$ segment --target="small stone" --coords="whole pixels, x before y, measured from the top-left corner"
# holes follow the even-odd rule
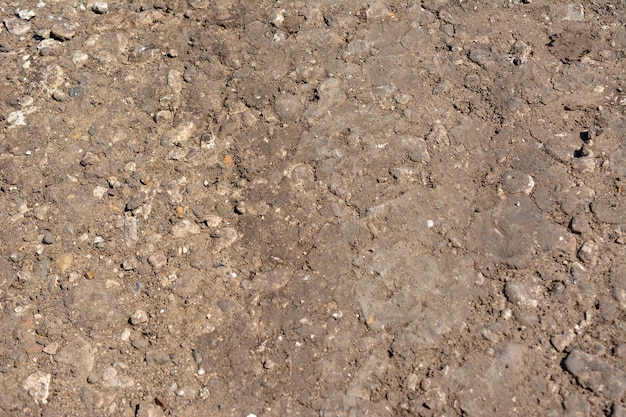
[[[138,309],[131,315],[130,319],[130,323],[134,325],[135,325],[148,322],[148,316],[147,314],[144,310]]]
[[[57,362],[71,366],[77,373],[89,373],[93,368],[95,361],[95,354],[98,350],[91,346],[87,341],[80,337],[77,337],[54,356],[54,358]]]
[[[17,8],[16,13],[20,19],[24,20],[28,20],[27,21],[36,16],[36,15],[33,9],[18,9]]]
[[[217,302],[217,305],[223,312],[228,313],[232,311],[236,306],[235,302],[230,299],[222,299]]]
[[[416,374],[412,373],[410,373],[407,377],[405,383],[405,387],[410,391],[415,391],[417,387],[419,382],[419,378]]]
[[[52,97],[55,100],[61,102],[66,101],[68,98],[67,94],[63,91],[58,89],[53,92]]]
[[[577,393],[572,393],[565,398],[563,402],[563,406],[565,410],[564,417],[587,417],[591,415],[591,408],[590,404],[586,399],[584,395]]]
[[[49,389],[51,378],[51,374],[39,371],[32,374],[25,380],[23,385],[23,389],[27,391],[30,396],[34,399],[36,403],[46,404],[49,394]]]
[[[551,338],[551,343],[557,351],[562,352],[564,351],[566,347],[570,345],[574,340],[576,336],[574,332],[569,329],[560,335],[556,335]]]
[[[51,38],[47,38],[39,42],[37,48],[41,56],[51,56],[58,55],[62,48],[62,43],[55,39]]]
[[[170,355],[161,351],[150,351],[145,354],[145,359],[148,366],[163,365],[171,361]]]
[[[566,370],[575,376],[580,384],[584,387],[590,389],[596,394],[613,401],[619,401],[626,390],[626,373],[597,357],[578,350],[573,350],[568,356],[564,363]]]
[[[3,20],[3,22],[8,32],[14,35],[18,36],[22,36],[29,32],[32,26],[28,23],[15,17],[14,17]]]
[[[149,346],[149,342],[145,337],[141,336],[136,338],[131,341],[131,345],[135,348],[139,350],[143,350]]]
[[[95,154],[91,152],[85,152],[85,153],[82,158],[80,164],[84,167],[97,164],[100,160],[100,158]]]
[[[88,55],[81,51],[75,51],[72,56],[72,61],[75,66],[80,67],[89,59]]]
[[[110,381],[117,377],[117,370],[113,367],[108,367],[103,371],[102,378],[103,381]]]
[[[512,194],[520,194],[518,193],[529,195],[531,194],[535,183],[531,176],[522,172],[514,170],[509,170],[503,175],[502,184],[504,191],[508,192]]]
[[[73,262],[74,259],[72,254],[68,253],[64,253],[64,254],[59,255],[56,260],[56,263],[61,272],[61,273],[65,273],[71,266]]]
[[[180,222],[172,227],[172,235],[176,238],[183,238],[199,234],[201,230],[199,226],[195,222],[185,219]]]
[[[55,241],[54,237],[50,231],[46,231],[43,237],[42,242],[45,244],[50,245],[54,243]]]
[[[582,246],[578,252],[578,258],[583,262],[594,266],[597,262],[599,249],[597,244],[592,241],[586,241]]]
[[[77,28],[76,26],[68,23],[59,23],[52,26],[51,31],[51,36],[55,38],[60,41],[67,41],[71,39],[75,36]]]
[[[530,280],[519,282],[514,282],[510,281],[506,283],[504,291],[508,300],[514,304],[521,307],[529,307],[536,308],[540,302],[538,301],[542,294],[542,290],[541,286],[537,285]]]
[[[98,14],[105,14],[109,12],[108,3],[106,2],[97,1],[93,3],[92,7],[92,11]]]
[[[136,258],[131,258],[124,260],[122,264],[122,268],[124,271],[128,271],[135,270],[138,268],[138,262]]]
[[[167,258],[164,252],[157,252],[151,255],[150,255],[148,259],[148,263],[152,266],[153,270],[158,273],[163,267],[167,265]]]
[[[589,223],[586,218],[583,214],[577,214],[573,216],[570,222],[569,227],[572,232],[577,234],[581,234],[590,232],[590,227]]]
[[[43,352],[48,354],[51,355],[55,355],[59,347],[59,343],[57,342],[53,342],[43,348]]]
[[[138,404],[136,408],[135,417],[164,417],[165,413],[161,407],[157,405],[146,402],[141,402],[143,403]]]
[[[69,96],[73,98],[78,97],[83,91],[83,87],[79,85],[71,88],[68,91]]]

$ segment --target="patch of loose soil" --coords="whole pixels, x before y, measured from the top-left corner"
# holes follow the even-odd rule
[[[625,117],[626,6],[622,2],[512,1],[261,1],[165,0],[140,2],[18,1],[0,4],[0,124],[0,414],[7,416],[398,416],[575,416],[626,415]]]

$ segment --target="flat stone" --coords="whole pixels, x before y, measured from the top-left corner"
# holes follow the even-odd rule
[[[511,170],[504,173],[502,181],[502,186],[505,191],[514,194],[523,193],[521,194],[531,195],[535,182],[531,176],[522,172],[514,170]]]
[[[51,36],[61,41],[67,41],[71,39],[75,36],[77,28],[76,26],[68,23],[59,23],[52,26],[51,31]]]
[[[566,359],[564,364],[567,371],[574,375],[582,386],[591,390],[596,394],[613,401],[619,401],[626,390],[626,373],[595,356],[591,355],[579,350],[573,350]]]
[[[172,235],[176,238],[183,238],[199,234],[201,230],[199,226],[195,222],[185,219],[180,222],[172,227]]]
[[[31,25],[28,23],[15,17],[14,17],[3,20],[3,22],[8,32],[14,35],[19,36],[25,35],[27,33],[31,30]]]
[[[90,372],[93,368],[95,361],[95,353],[97,352],[97,348],[91,346],[86,340],[81,337],[77,337],[54,356],[54,359],[58,362],[64,364],[69,365],[79,373],[81,374]]]
[[[148,316],[147,314],[144,310],[138,309],[131,315],[130,319],[130,323],[134,325],[140,324],[148,322]]]

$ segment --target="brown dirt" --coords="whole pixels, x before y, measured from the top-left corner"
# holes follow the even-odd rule
[[[424,0],[420,2],[177,0],[116,2],[19,0],[0,5],[3,26],[0,40],[0,415],[7,416],[554,416],[625,416],[626,366],[626,180],[626,4],[619,2]]]

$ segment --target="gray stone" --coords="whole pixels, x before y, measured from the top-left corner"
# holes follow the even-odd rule
[[[51,31],[51,36],[60,41],[67,41],[71,39],[75,36],[77,30],[77,26],[69,23],[59,23],[52,26]]]
[[[91,346],[86,340],[81,337],[76,337],[75,339],[59,351],[54,357],[57,362],[71,366],[77,373],[82,374],[90,372],[93,368],[95,361],[95,353],[97,352],[97,348]]]
[[[597,244],[592,241],[588,241],[583,244],[578,252],[578,258],[583,262],[594,266],[597,262],[599,249]]]
[[[236,306],[235,302],[230,299],[222,299],[217,302],[217,305],[223,312],[228,313],[232,311]]]
[[[573,350],[568,356],[565,361],[565,368],[576,377],[579,383],[584,387],[591,390],[596,394],[604,397],[610,400],[617,401],[621,399],[626,389],[626,373],[595,356],[591,355],[579,350]]]
[[[550,339],[551,343],[557,351],[562,352],[564,351],[566,347],[570,345],[574,340],[576,336],[574,332],[570,328],[563,333],[554,336]]]
[[[135,417],[164,417],[165,415],[164,411],[160,406],[146,402],[141,402],[143,403],[138,404],[136,410]]]
[[[3,22],[8,32],[14,35],[19,36],[24,35],[30,31],[31,25],[28,23],[15,17],[14,17],[3,20]]]
[[[147,314],[144,310],[138,309],[131,315],[130,319],[130,323],[134,325],[140,324],[148,322],[148,316]]]
[[[612,272],[610,279],[610,283],[613,297],[619,303],[620,307],[623,311],[626,311],[626,268],[622,268],[616,270]]]
[[[53,244],[55,240],[54,237],[50,231],[46,231],[43,237],[42,242],[45,244],[49,245]]]
[[[573,216],[570,222],[569,227],[572,232],[578,234],[588,233],[591,230],[587,218],[582,214],[577,214]]]
[[[514,194],[523,193],[521,194],[531,195],[535,182],[531,176],[522,172],[514,170],[511,170],[504,173],[502,181],[502,184],[504,191]]]
[[[572,393],[565,398],[563,402],[563,406],[565,410],[565,417],[589,417],[591,412],[591,405],[586,399],[584,395],[577,393]]]
[[[98,14],[104,14],[108,13],[109,9],[108,4],[107,2],[97,1],[93,3],[92,7],[92,11]]]
[[[167,265],[167,258],[164,252],[157,252],[155,253],[154,253],[148,257],[148,262],[152,267],[154,271],[158,273],[163,267]]]
[[[510,281],[505,284],[504,292],[508,300],[512,303],[520,307],[528,307],[535,308],[538,306],[540,298],[542,298],[543,292],[544,291],[543,287],[537,284],[534,279],[528,278],[518,281],[519,282]]]
[[[145,359],[148,366],[163,365],[171,361],[169,354],[162,351],[150,351],[145,354]]]

